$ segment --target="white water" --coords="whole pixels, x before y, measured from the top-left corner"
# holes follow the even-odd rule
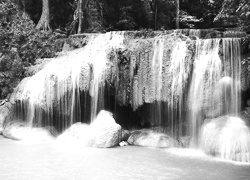
[[[187,86],[189,74],[189,72],[191,68],[187,60],[191,60],[186,58],[187,54],[186,52],[187,50],[187,46],[185,41],[181,41],[181,42],[177,44],[172,53],[171,56],[170,71],[172,79],[171,88],[171,100],[169,103],[170,108],[171,112],[171,122],[172,136],[174,137],[178,137],[182,135],[182,126],[180,125],[184,119],[183,115],[184,101],[185,90]],[[179,118],[179,122],[177,123],[173,123],[175,122],[177,117]],[[172,131],[177,130],[174,132]],[[176,111],[176,113],[173,112]]]
[[[123,44],[124,36],[122,32],[118,33],[106,33],[99,36],[92,42],[91,46],[87,46],[89,47],[88,51],[92,53],[88,56],[93,59],[93,78],[90,93],[92,97],[91,108],[91,123],[95,119],[98,112],[97,111],[97,106],[99,106],[101,110],[102,109],[104,108],[104,90],[103,90],[105,83],[105,78],[104,69],[106,68],[107,64],[107,51],[112,49],[112,48],[116,49],[120,48],[122,49],[123,48]]]
[[[240,105],[240,58],[240,50],[239,39],[208,39],[206,40],[197,40],[196,45],[196,51],[192,78],[190,87],[189,92],[189,97],[188,101],[190,129],[190,134],[193,140],[192,145],[197,146],[198,144],[199,130],[205,118],[210,118],[217,117],[221,115],[237,115]],[[219,53],[222,53],[223,59],[220,58]],[[220,52],[220,46],[222,47]]]
[[[92,35],[87,46],[81,49],[76,50],[58,58],[53,60],[46,65],[46,67],[34,75],[25,86],[22,96],[29,96],[28,101],[27,116],[24,118],[29,126],[37,126],[52,125],[54,104],[58,104],[57,109],[60,115],[58,121],[64,129],[74,123],[81,120],[81,106],[84,106],[80,102],[80,89],[88,92],[88,89],[91,96],[91,122],[95,118],[99,107],[99,109],[103,109],[104,105],[104,92],[103,88],[105,83],[105,70],[107,62],[107,53],[113,48],[123,48],[123,40],[124,36],[122,32],[111,32],[109,33],[101,34],[96,37],[96,35]],[[49,117],[42,117],[43,111],[47,112]],[[93,64],[91,68],[89,64]],[[82,77],[81,83],[80,85],[80,80]],[[93,73],[91,78],[91,72]],[[27,99],[26,97],[22,99]]]

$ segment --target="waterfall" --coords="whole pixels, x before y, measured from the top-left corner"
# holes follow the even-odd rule
[[[114,105],[131,106],[133,111],[137,111],[139,117],[138,122],[142,125],[148,123],[152,126],[165,126],[174,137],[188,134],[192,135],[194,145],[198,143],[199,130],[204,119],[216,117],[222,115],[237,114],[239,110],[240,100],[240,39],[228,38],[198,40],[194,41],[186,37],[174,34],[164,35],[146,39],[137,38],[133,39],[125,38],[123,32],[110,32],[103,34],[89,36],[88,44],[84,47],[53,59],[40,71],[30,78],[21,91],[21,108],[24,112],[21,118],[27,121],[30,126],[58,126],[62,130],[76,122],[92,122],[100,110],[105,108],[104,96],[105,85],[108,78],[112,79],[111,85],[115,92]]]
[[[101,35],[98,36],[92,43],[88,50],[90,51],[89,57],[93,59],[93,76],[92,85],[90,89],[90,93],[92,97],[91,106],[91,123],[95,119],[98,112],[98,106],[100,110],[101,109],[104,109],[104,96],[105,76],[104,71],[106,67],[107,61],[107,51],[111,49],[112,48],[116,49],[121,48],[123,48],[123,41],[124,37],[123,32],[119,32],[121,33],[108,33]]]
[[[240,104],[240,56],[240,39],[224,38],[220,39],[216,39],[196,40],[196,47],[193,71],[188,97],[188,101],[190,132],[189,132],[192,138],[192,145],[197,147],[200,128],[205,118],[213,118],[222,115],[237,115]]]
[[[184,122],[184,108],[185,94],[185,90],[188,84],[188,80],[191,69],[191,63],[186,62],[191,60],[187,55],[187,45],[185,41],[182,41],[176,45],[171,54],[170,69],[170,73],[172,78],[171,87],[171,99],[169,103],[170,114],[171,126],[171,130],[172,136],[177,137],[181,136],[182,134],[182,122]]]
[[[191,54],[188,48],[191,43],[184,40],[179,40],[177,41],[169,47],[168,45],[169,41],[163,37],[158,37],[154,40],[152,56],[152,61],[150,58],[150,65],[148,69],[147,82],[145,90],[145,101],[150,102],[149,109],[150,114],[149,121],[152,126],[167,126],[167,130],[163,128],[164,132],[168,133],[174,137],[178,137],[182,135],[185,131],[182,126],[185,119],[184,114],[185,109],[184,107],[186,98],[185,95],[188,84],[188,80],[191,72],[192,66],[192,61]],[[151,98],[147,98],[149,95]]]
[[[89,40],[88,44],[84,47],[52,60],[40,71],[30,78],[23,88],[23,91],[19,99],[22,100],[20,108],[28,113],[21,114],[21,118],[26,121],[29,126],[48,126],[55,125],[54,121],[57,119],[56,126],[60,126],[62,130],[76,122],[81,121],[82,116],[90,112],[82,112],[83,107],[89,106],[89,104],[82,104],[81,100],[82,92],[85,94],[85,100],[87,97],[87,92],[89,92],[91,99],[91,122],[94,120],[99,110],[104,108],[104,96],[105,74],[105,70],[107,62],[107,53],[113,49],[123,48],[123,39],[124,37],[123,32],[112,32],[98,35],[92,35]]]

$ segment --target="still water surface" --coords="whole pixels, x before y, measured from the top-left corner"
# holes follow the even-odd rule
[[[105,149],[72,147],[72,145],[63,146],[53,142],[35,143],[31,143],[9,140],[0,136],[0,180],[16,179],[21,180],[42,180],[46,179],[53,180],[69,180],[73,179],[100,180],[135,180],[146,179],[150,180],[183,179],[187,180],[204,179],[230,179],[234,180],[241,179],[250,179],[250,165],[219,160],[215,158],[208,157],[197,151],[186,149],[160,149],[130,146]]]

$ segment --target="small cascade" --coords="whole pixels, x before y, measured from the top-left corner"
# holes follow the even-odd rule
[[[188,82],[189,75],[191,70],[191,63],[186,62],[190,60],[187,55],[186,50],[187,52],[187,45],[185,41],[181,41],[173,50],[171,55],[170,72],[172,78],[171,89],[171,99],[169,103],[170,114],[171,126],[171,132],[173,137],[178,137],[182,135],[182,122],[184,122],[184,112],[185,94],[185,90],[187,86]]]
[[[190,29],[189,34],[189,36],[195,36],[199,38],[201,37],[201,30],[199,29]]]
[[[228,115],[230,114],[237,115],[240,104],[240,61],[240,39],[234,39],[226,38],[224,39],[216,39],[196,40],[196,46],[195,57],[192,77],[189,92],[188,102],[190,129],[190,134],[192,138],[192,146],[198,146],[198,139],[200,132],[201,125],[206,118],[214,118],[223,115]]]
[[[153,46],[153,50],[152,59],[148,68],[147,82],[151,82],[146,84],[145,91],[142,89],[143,94],[145,92],[145,103],[150,102],[149,109],[148,109],[150,114],[149,121],[152,126],[168,126],[163,131],[174,137],[178,137],[182,135],[185,131],[182,126],[185,119],[184,115],[185,109],[184,107],[186,98],[186,91],[188,84],[189,77],[192,69],[192,53],[189,52],[188,47],[189,45],[187,41],[180,40],[174,43],[171,50],[172,51],[166,50],[166,45],[168,42],[162,37],[156,37]],[[150,96],[150,99],[146,98]]]
[[[227,85],[229,85],[229,90],[224,88],[224,93],[226,96],[224,97],[225,101],[225,104],[229,106],[227,107],[226,108],[226,114],[233,115],[238,115],[239,111],[240,111],[241,99],[241,93],[240,95],[241,89],[241,48],[240,41],[242,41],[238,38],[226,38],[222,40],[223,50],[223,58],[222,60],[224,65],[224,69],[223,73],[224,77],[231,77],[231,81],[228,83],[227,81]]]
[[[116,49],[121,48],[123,48],[123,42],[124,36],[122,31],[120,34],[113,33],[107,33],[103,35],[98,36],[92,43],[88,50],[90,53],[88,57],[93,59],[93,78],[90,89],[90,94],[92,98],[91,105],[91,123],[95,119],[98,112],[98,106],[100,110],[101,109],[104,109],[104,96],[105,76],[104,71],[106,67],[107,61],[107,51],[112,49],[112,48]]]
[[[152,96],[151,96],[153,100],[154,100],[153,105],[150,110],[151,116],[153,119],[154,124],[160,124],[161,122],[162,116],[162,112],[161,112],[163,107],[162,106],[161,99],[162,101],[162,68],[163,64],[162,63],[163,59],[164,45],[164,38],[162,37],[157,37],[155,40],[153,48],[153,52],[152,65],[151,69],[152,71],[152,88],[151,90]]]

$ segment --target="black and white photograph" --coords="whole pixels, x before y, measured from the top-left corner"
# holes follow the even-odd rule
[[[0,0],[0,180],[250,180],[250,0]]]

